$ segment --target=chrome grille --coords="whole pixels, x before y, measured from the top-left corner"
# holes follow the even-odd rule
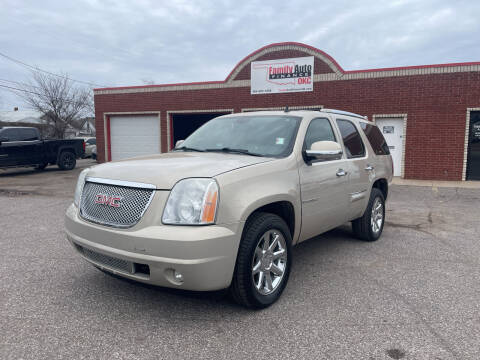
[[[87,178],[82,193],[80,205],[80,214],[82,218],[92,222],[104,225],[123,228],[131,227],[138,223],[146,210],[152,199],[154,194],[154,187],[147,184],[143,184],[151,188],[128,186],[129,184],[142,185],[137,183],[117,182],[108,180]],[[116,202],[117,207],[100,203],[97,203],[97,195],[113,196],[121,199]],[[109,183],[102,183],[98,181],[104,181]]]
[[[80,252],[88,259],[94,262],[116,270],[122,271],[128,273],[133,273],[133,263],[128,261],[112,257],[93,251],[81,246],[77,246]]]

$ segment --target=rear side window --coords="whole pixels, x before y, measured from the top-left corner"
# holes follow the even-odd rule
[[[361,122],[361,127],[369,141],[376,155],[389,155],[390,153],[389,148],[381,132],[377,126]]]
[[[92,138],[93,139],[88,139],[86,142],[87,144],[92,145],[96,145],[96,139]]]
[[[331,125],[329,120],[325,118],[316,118],[318,119],[313,119],[310,123],[306,133],[305,140],[305,147],[307,150],[311,149],[311,145],[315,142],[322,141],[331,141],[336,142],[335,136]]]
[[[38,140],[38,135],[36,130],[34,129],[19,129],[20,137],[20,141],[31,141]]]
[[[365,156],[365,148],[359,133],[356,128],[354,124],[350,121],[346,120],[337,120],[337,124],[339,128],[346,150],[347,154],[347,158],[352,158],[361,157]]]

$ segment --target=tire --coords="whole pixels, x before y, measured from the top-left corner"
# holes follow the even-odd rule
[[[362,240],[371,242],[379,239],[382,233],[385,221],[385,200],[382,192],[376,188],[372,188],[368,205],[363,216],[352,221],[352,228],[356,237]],[[376,217],[376,222],[371,218]]]
[[[42,163],[44,164],[39,164],[35,166],[35,170],[41,171],[45,169],[48,165],[48,163]]]
[[[94,160],[98,159],[97,158],[96,154],[92,153],[91,158]]]
[[[232,283],[230,287],[230,294],[237,303],[246,307],[259,309],[267,307],[274,303],[281,295],[288,281],[292,262],[292,253],[291,248],[292,240],[289,228],[283,219],[273,214],[260,212],[253,215],[247,222],[244,229],[238,252]],[[267,240],[270,247],[264,247]]]
[[[76,157],[74,153],[70,151],[64,151],[59,155],[58,165],[61,170],[71,170],[75,168],[76,164]]]

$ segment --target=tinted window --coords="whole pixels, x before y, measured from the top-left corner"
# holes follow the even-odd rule
[[[16,130],[19,131],[19,140],[22,141],[29,141],[38,140],[38,135],[36,129],[20,129]]]
[[[364,145],[358,132],[356,128],[352,122],[345,120],[336,120],[346,149],[348,159],[349,158],[361,157],[365,155],[365,150]]]
[[[96,145],[96,139],[88,139],[86,142],[86,144],[92,145]]]
[[[7,138],[9,142],[10,141],[19,141],[21,137],[21,136],[18,130],[16,129],[10,128],[12,129],[4,129],[2,132],[2,137]]]
[[[315,142],[322,141],[332,141],[336,142],[335,136],[331,125],[329,120],[324,118],[320,118],[318,119],[313,119],[310,123],[306,133],[305,140],[305,147],[307,150],[311,149],[311,145]]]
[[[361,122],[361,127],[369,141],[376,155],[386,155],[390,154],[388,146],[381,132],[377,126]]]

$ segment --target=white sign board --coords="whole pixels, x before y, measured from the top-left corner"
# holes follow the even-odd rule
[[[251,94],[259,94],[280,93],[313,91],[314,57],[306,57],[260,61],[251,63]]]

